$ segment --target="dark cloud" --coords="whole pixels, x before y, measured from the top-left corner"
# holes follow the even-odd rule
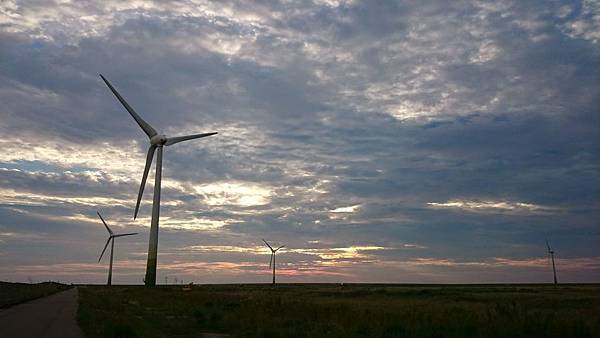
[[[2,274],[23,279],[26,273],[49,275],[74,268],[58,265],[47,270],[19,270],[19,265],[34,266],[43,250],[48,264],[93,262],[104,235],[93,213],[100,208],[116,226],[141,229],[144,235],[122,246],[124,280],[139,282],[145,252],[145,222],[149,220],[152,185],[147,185],[139,221],[130,220],[147,147],[145,136],[97,76],[102,72],[145,119],[166,134],[218,131],[218,136],[165,148],[161,244],[163,271],[198,279],[207,270],[215,275],[202,281],[261,281],[262,254],[253,249],[263,236],[290,247],[283,277],[291,281],[339,280],[368,281],[501,281],[545,281],[544,267],[532,260],[544,257],[544,238],[552,240],[561,256],[574,261],[573,281],[597,281],[600,275],[592,263],[600,254],[597,248],[600,187],[599,158],[600,53],[593,5],[564,2],[428,2],[424,3],[349,1],[280,2],[273,1],[190,4],[184,1],[146,2],[143,6],[113,2],[56,4],[42,1],[24,4],[4,3],[0,35],[0,130],[5,151],[0,160],[0,218]],[[84,266],[86,281],[103,281],[102,269]],[[347,255],[339,259],[309,250],[345,248]],[[246,247],[241,253],[220,249],[192,250],[193,246]],[[523,272],[523,264],[538,267],[531,277]],[[77,243],[61,243],[68,236],[82,239]]]

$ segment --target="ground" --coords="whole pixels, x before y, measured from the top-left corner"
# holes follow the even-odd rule
[[[503,285],[457,286],[290,284],[273,287],[266,285],[211,285],[195,286],[192,291],[184,291],[180,285],[150,289],[140,286],[91,286],[80,288],[79,324],[87,337],[197,337],[205,335],[227,334],[233,337],[600,337],[600,285]]]

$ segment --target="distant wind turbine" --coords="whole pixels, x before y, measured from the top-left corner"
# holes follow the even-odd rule
[[[155,150],[157,150],[157,161],[156,166],[152,213],[150,234],[146,273],[144,280],[146,286],[152,287],[156,285],[156,276],[158,237],[159,223],[160,203],[162,162],[163,146],[169,146],[180,142],[209,136],[217,134],[216,132],[197,134],[167,138],[166,136],[158,133],[152,126],[142,119],[116,90],[105,77],[100,74],[100,76],[104,82],[149,138],[150,142],[150,146],[148,150],[146,162],[140,186],[134,213],[134,220],[137,216],[140,204],[148,174],[154,155]]]
[[[554,283],[556,285],[558,284],[557,281],[556,271],[555,264],[554,256],[554,252],[551,248],[547,240],[546,241],[548,252],[551,258],[553,271]]]
[[[268,246],[272,253],[271,252],[271,257],[270,261],[269,268],[272,268],[272,284],[275,285],[276,281],[276,267],[275,255],[277,251],[285,246],[286,245],[283,245],[275,249],[269,244],[266,240],[262,239],[264,243]]]
[[[114,251],[114,238],[127,236],[136,235],[137,233],[114,234],[112,230],[110,229],[105,221],[102,217],[98,211],[97,213],[98,215],[104,225],[109,233],[109,237],[102,252],[98,261],[99,263],[101,259],[108,246],[109,242],[111,243],[110,257],[110,261],[108,279],[107,285],[111,286],[112,280],[113,255]]]

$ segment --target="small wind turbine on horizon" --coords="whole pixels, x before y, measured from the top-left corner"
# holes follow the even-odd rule
[[[556,271],[555,264],[554,256],[554,252],[551,248],[547,240],[546,241],[548,252],[551,258],[553,271],[554,283],[556,285],[558,284],[557,281]]]
[[[156,285],[156,276],[158,237],[161,187],[162,164],[163,146],[169,146],[184,141],[201,138],[217,134],[216,132],[197,134],[167,138],[165,135],[160,134],[149,124],[140,117],[135,111],[116,90],[101,73],[100,76],[104,82],[149,138],[150,143],[145,166],[140,186],[133,218],[136,219],[147,178],[149,170],[153,160],[155,150],[157,153],[157,158],[155,174],[155,179],[153,199],[151,224],[146,272],[144,283],[148,286],[152,287]]]
[[[98,211],[97,213],[98,215],[104,225],[109,233],[109,237],[101,254],[98,262],[100,262],[103,255],[107,248],[109,243],[111,243],[110,258],[109,271],[107,285],[111,286],[112,280],[112,269],[113,265],[114,245],[114,238],[127,236],[136,235],[137,233],[114,234],[114,232],[110,229],[105,221]]]
[[[272,284],[275,285],[276,281],[276,268],[275,255],[277,251],[285,246],[286,245],[279,246],[278,248],[274,249],[273,248],[265,239],[262,239],[264,243],[268,246],[271,251],[271,257],[270,261],[269,268],[272,268]]]

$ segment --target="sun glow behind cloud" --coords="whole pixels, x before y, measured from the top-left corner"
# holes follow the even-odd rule
[[[318,248],[296,249],[287,249],[288,252],[318,256],[322,260],[358,259],[368,258],[372,252],[382,250],[391,249],[386,247],[376,246],[351,246],[349,247]]]
[[[358,259],[362,259],[370,257],[374,252],[382,250],[388,250],[393,249],[379,246],[351,246],[347,247],[319,248],[291,248],[285,247],[279,250],[277,255],[288,254],[297,254],[313,256],[317,257],[317,262],[324,260],[331,260],[333,261],[343,259],[349,260]],[[252,246],[248,247],[224,245],[203,245],[199,246],[190,246],[177,249],[181,251],[203,252],[243,253],[253,255],[261,255],[270,254],[269,249],[263,245]]]
[[[473,212],[500,212],[523,213],[547,213],[560,212],[561,208],[521,202],[502,201],[484,200],[451,200],[443,203],[433,202],[428,202],[427,205],[432,208],[447,209],[456,209]]]
[[[225,226],[241,222],[240,220],[232,219],[212,219],[203,217],[199,217],[183,215],[183,216],[174,217],[168,216],[161,216],[160,223],[160,227],[163,228],[193,231],[208,231],[217,230]],[[149,227],[151,222],[151,217],[139,217],[136,222],[137,223]]]
[[[196,193],[204,197],[204,203],[212,206],[231,205],[235,205],[245,207],[258,206],[268,204],[271,196],[271,190],[263,186],[256,184],[243,182],[229,181],[227,182],[217,182],[195,186],[194,188]]]

